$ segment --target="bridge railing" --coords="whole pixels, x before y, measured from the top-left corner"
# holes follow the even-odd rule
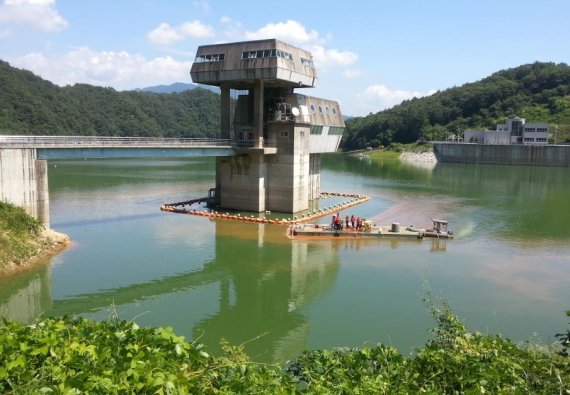
[[[243,148],[254,147],[255,145],[255,140],[253,139],[235,139],[237,140],[232,140],[232,145],[239,148]],[[264,139],[263,140],[262,146],[265,148],[271,148],[276,147],[276,143],[274,140]]]
[[[31,148],[48,147],[76,147],[80,146],[91,147],[133,147],[142,146],[146,147],[153,146],[161,147],[202,146],[232,146],[235,142],[230,139],[196,138],[161,138],[139,137],[112,137],[90,136],[11,136],[2,135],[0,138],[0,147],[27,147]]]

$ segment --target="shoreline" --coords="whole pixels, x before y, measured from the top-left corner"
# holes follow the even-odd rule
[[[438,163],[434,151],[427,151],[422,153],[408,152],[403,152],[400,156],[400,160],[408,162],[412,162],[417,163],[419,162],[424,163]]]
[[[40,265],[47,263],[47,259],[52,257],[69,247],[72,243],[68,235],[49,229],[43,228],[38,236],[34,241],[37,246],[38,251],[30,257],[18,263],[12,262],[7,263],[4,267],[0,268],[0,278],[5,278],[28,270]]]
[[[405,152],[401,154],[399,158],[401,162],[405,163],[406,165],[411,166],[415,168],[424,170],[431,171],[435,168],[438,162],[434,152],[432,151],[428,151],[420,153],[410,152]]]

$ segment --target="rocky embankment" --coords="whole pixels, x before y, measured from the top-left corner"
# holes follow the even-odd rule
[[[400,159],[404,161],[418,163],[437,163],[436,157],[433,151],[428,151],[420,153],[409,152],[405,152],[400,155]]]
[[[35,253],[25,258],[17,261],[11,260],[7,262],[3,262],[0,266],[0,276],[8,276],[12,274],[26,270],[36,265],[46,262],[47,258],[56,254],[64,249],[71,244],[70,238],[65,234],[48,229],[42,228],[34,239],[30,240],[29,243]]]

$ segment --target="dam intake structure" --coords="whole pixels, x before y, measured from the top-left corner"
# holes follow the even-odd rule
[[[340,142],[345,126],[338,102],[296,93],[297,88],[310,88],[316,86],[317,74],[311,54],[307,51],[275,39],[200,46],[197,50],[196,57],[190,72],[193,82],[219,87],[221,92],[221,106],[220,110],[221,138],[235,141],[238,152],[236,156],[216,158],[215,205],[222,210],[233,210],[259,213],[269,211],[293,214],[309,210],[310,202],[320,197],[320,179],[321,153],[336,152]]]

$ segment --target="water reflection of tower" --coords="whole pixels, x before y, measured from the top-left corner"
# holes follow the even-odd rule
[[[48,265],[39,265],[38,267],[12,277],[0,279],[0,318],[6,318],[25,323],[32,323],[36,321],[37,317],[49,310],[51,306],[51,267]]]
[[[337,255],[328,243],[310,244],[306,242],[292,241],[285,237],[284,227],[216,221],[216,260],[210,264],[230,274],[220,281],[220,303],[218,312],[200,321],[193,329],[193,337],[211,346],[223,338],[235,345],[245,343],[247,354],[258,360],[270,361],[287,359],[296,355],[308,346],[307,341],[309,324],[302,310],[328,290],[335,281],[339,265]]]

